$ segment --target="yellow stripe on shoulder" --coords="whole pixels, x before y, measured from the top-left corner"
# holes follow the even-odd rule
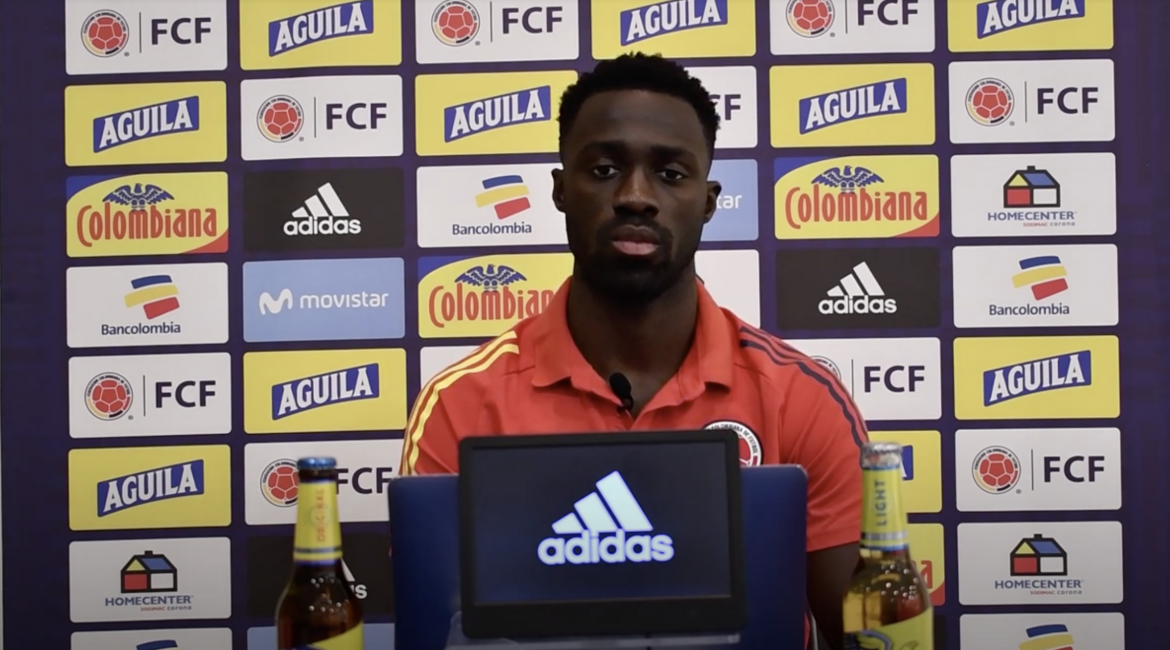
[[[467,357],[437,374],[423,386],[419,393],[410,417],[404,437],[403,456],[400,468],[400,475],[412,475],[419,455],[418,444],[425,431],[425,425],[437,403],[440,392],[463,377],[479,373],[488,369],[505,354],[519,354],[519,346],[515,343],[517,336],[514,331],[510,330],[485,344],[478,350]]]

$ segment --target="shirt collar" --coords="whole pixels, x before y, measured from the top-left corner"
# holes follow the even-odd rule
[[[608,384],[583,357],[572,338],[567,322],[567,299],[571,281],[566,280],[534,323],[532,331],[531,362],[535,366],[532,382],[537,387],[549,386],[567,379],[578,389],[607,394]],[[683,400],[694,399],[705,390],[707,384],[712,383],[727,387],[731,385],[735,343],[724,312],[715,302],[702,283],[696,280],[698,299],[697,321],[694,342],[674,379],[678,383],[679,397]]]

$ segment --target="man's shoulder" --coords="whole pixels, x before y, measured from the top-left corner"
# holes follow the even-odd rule
[[[420,396],[442,393],[445,398],[471,394],[482,398],[486,392],[498,389],[502,380],[507,376],[518,371],[520,356],[520,334],[515,327],[479,346],[460,359],[434,374],[428,382],[423,385]]]
[[[735,328],[738,348],[737,367],[746,373],[785,391],[802,390],[820,390],[838,388],[839,379],[830,368],[800,351],[783,339],[744,322],[728,312]]]

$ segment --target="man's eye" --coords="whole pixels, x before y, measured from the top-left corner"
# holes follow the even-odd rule
[[[660,173],[666,180],[674,182],[683,180],[686,177],[685,174],[677,170],[669,169],[664,169]]]
[[[597,165],[593,170],[594,175],[599,177],[606,178],[616,175],[618,171],[613,165]]]

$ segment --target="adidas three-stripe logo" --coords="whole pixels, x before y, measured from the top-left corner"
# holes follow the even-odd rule
[[[820,301],[818,305],[819,312],[823,314],[870,314],[893,313],[897,312],[897,301],[892,298],[884,298],[885,292],[865,261],[854,266],[851,272],[842,278],[837,285],[827,291],[828,298]]]
[[[667,562],[674,557],[673,540],[667,534],[652,535],[653,527],[641,506],[631,492],[619,472],[615,471],[595,483],[597,490],[578,500],[572,511],[552,524],[553,531],[558,537],[545,538],[538,547],[538,557],[546,565],[615,563],[634,562]]]
[[[290,236],[305,235],[330,235],[359,234],[361,230],[361,220],[351,217],[348,211],[330,182],[318,187],[317,193],[306,200],[303,206],[292,212],[293,219],[286,222],[283,227],[285,234]]]

